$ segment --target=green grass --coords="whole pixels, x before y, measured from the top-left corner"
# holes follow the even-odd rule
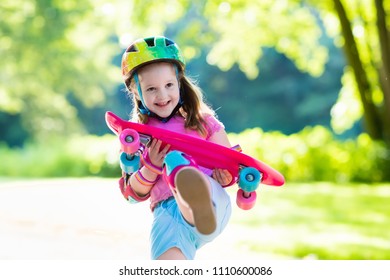
[[[390,184],[373,185],[359,184],[339,185],[331,183],[307,183],[303,184],[287,184],[280,188],[276,188],[265,186],[258,191],[258,198],[255,208],[247,212],[236,208],[231,223],[241,226],[249,227],[257,237],[240,240],[240,246],[244,246],[253,251],[289,258],[344,259],[362,260],[371,259],[390,259]]]

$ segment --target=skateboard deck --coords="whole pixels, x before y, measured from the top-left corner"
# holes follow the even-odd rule
[[[265,163],[248,155],[230,148],[207,141],[202,139],[147,125],[124,120],[111,112],[106,112],[105,118],[108,126],[118,137],[125,129],[130,129],[134,130],[144,139],[151,139],[155,138],[161,140],[164,145],[169,144],[171,150],[177,150],[188,155],[192,156],[198,165],[211,169],[219,168],[226,169],[231,173],[233,177],[238,178],[241,168],[250,167],[257,169],[261,174],[261,183],[272,186],[282,186],[285,181],[283,175]]]

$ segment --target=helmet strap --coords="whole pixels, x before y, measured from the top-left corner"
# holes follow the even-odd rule
[[[142,114],[146,114],[146,115],[150,116],[151,112],[147,107],[144,101],[142,91],[139,80],[137,71],[135,72],[133,77],[136,84],[138,93],[141,103],[142,106],[139,106],[139,109]]]

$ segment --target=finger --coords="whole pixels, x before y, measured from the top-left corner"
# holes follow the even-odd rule
[[[158,153],[161,146],[162,141],[157,139],[156,140],[154,147],[155,148]]]
[[[216,180],[217,180],[216,170],[214,169],[213,168],[212,174],[212,178]]]
[[[221,177],[223,184],[224,185],[229,184],[231,182],[232,178],[232,177],[229,171],[225,169],[221,169],[220,171]]]
[[[229,177],[230,173],[226,170],[221,170],[220,173],[221,171],[221,176],[225,179],[227,179]]]
[[[233,180],[233,176],[232,175],[229,171],[225,169],[224,172],[227,185],[228,184]]]
[[[221,171],[219,169],[215,169],[215,177],[217,178],[215,178],[221,185],[223,182],[223,178],[221,174]]]
[[[164,157],[166,155],[169,150],[171,146],[168,144],[163,148],[164,149],[160,152],[163,153]]]
[[[154,137],[150,143],[149,142],[149,147],[154,147],[157,141],[156,137],[155,139]]]
[[[151,149],[150,152],[154,155],[158,155],[162,141],[157,139],[154,139],[150,148]]]
[[[150,142],[149,147],[149,148],[153,150],[156,144],[157,139],[153,138],[154,139]]]

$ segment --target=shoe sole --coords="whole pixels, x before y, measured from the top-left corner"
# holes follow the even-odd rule
[[[209,183],[200,172],[199,170],[192,168],[185,168],[177,172],[175,179],[175,186],[180,195],[189,206],[193,213],[195,226],[200,233],[207,235],[213,233],[216,229],[216,219],[208,185]]]

